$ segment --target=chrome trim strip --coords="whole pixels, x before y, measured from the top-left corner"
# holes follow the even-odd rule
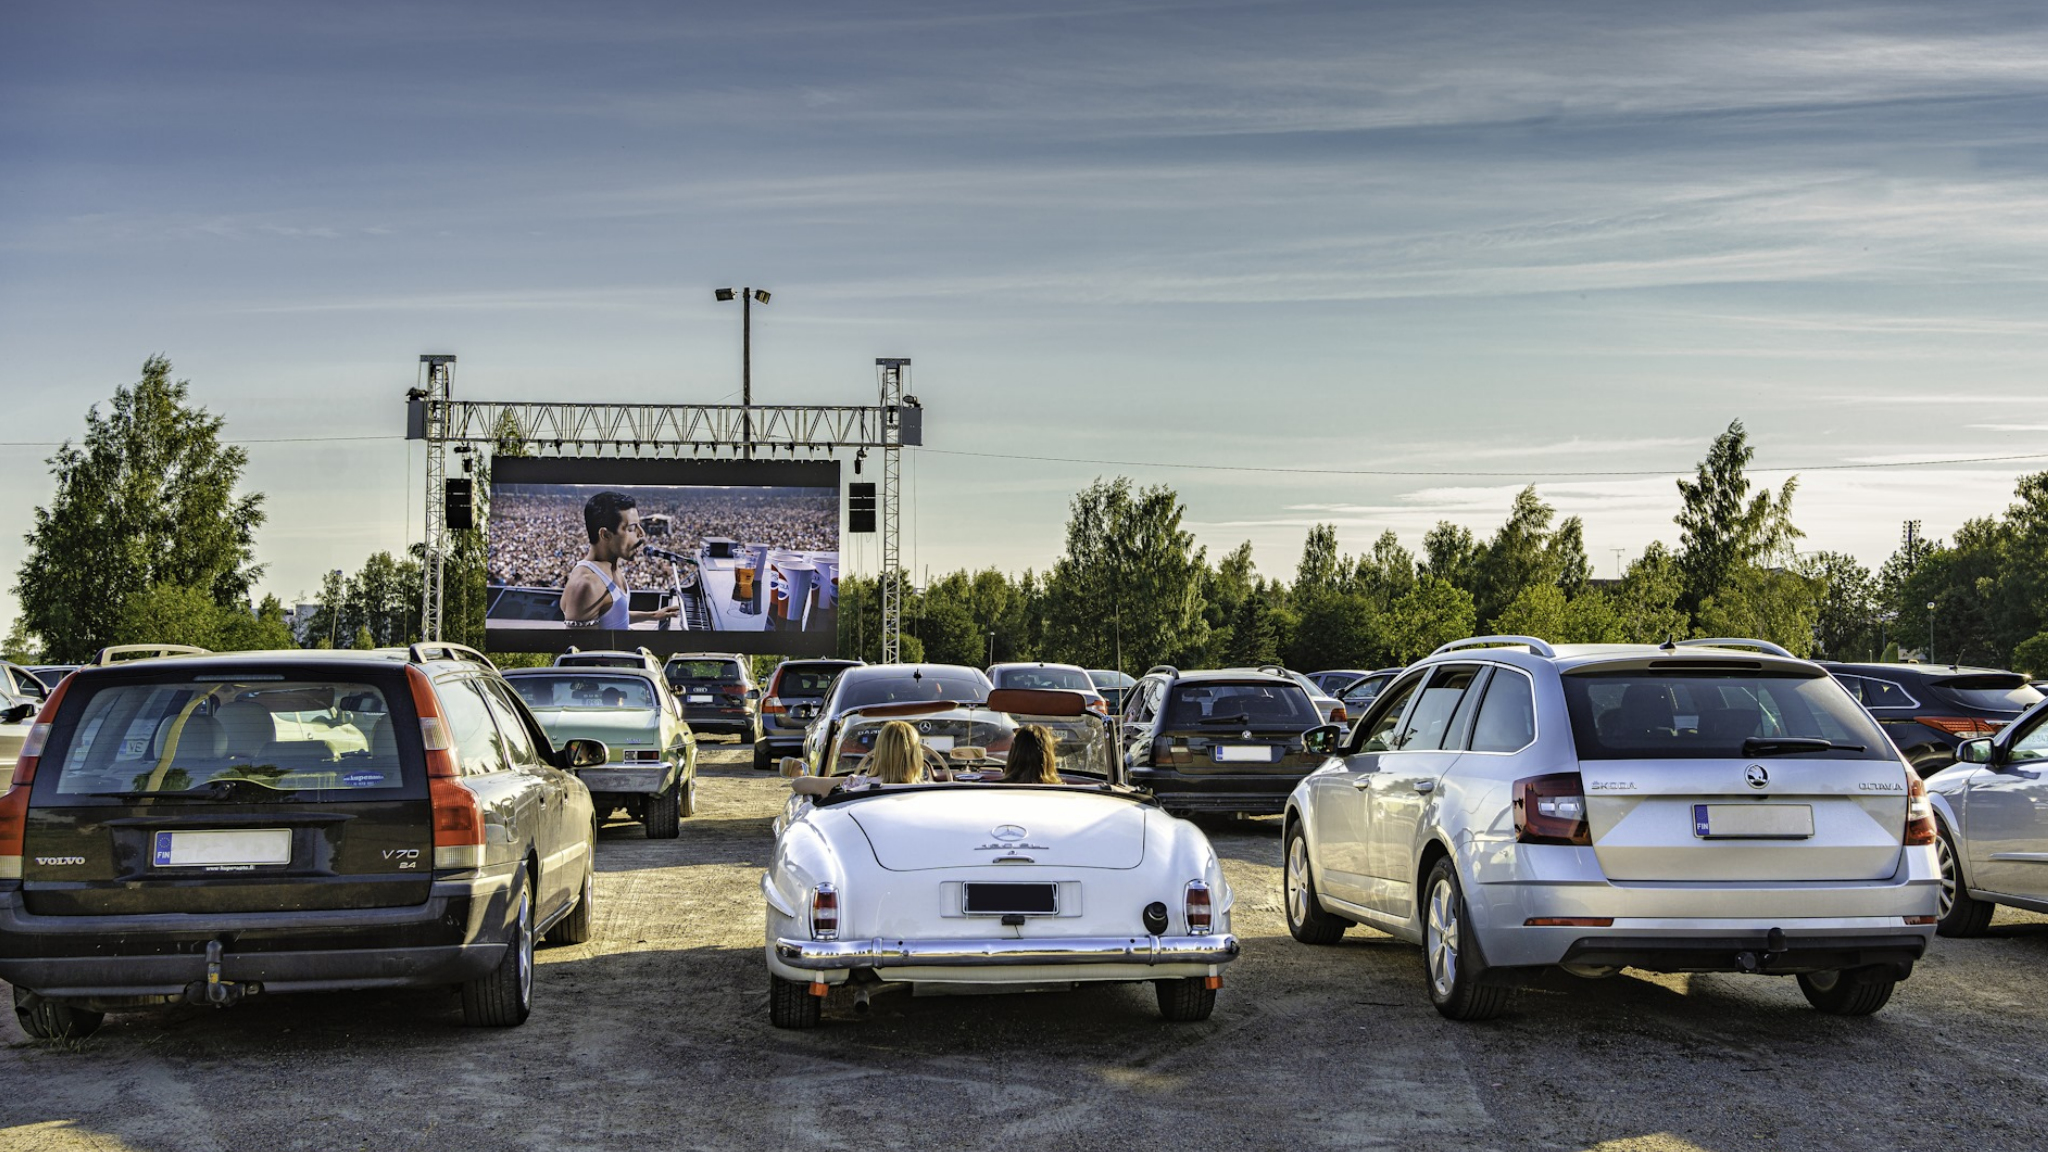
[[[1212,936],[996,938],[919,941],[892,939],[837,941],[779,938],[774,943],[776,959],[795,968],[817,970],[881,967],[999,967],[1021,965],[1115,963],[1169,964],[1186,963],[1219,964],[1236,960],[1241,946],[1233,934]]]

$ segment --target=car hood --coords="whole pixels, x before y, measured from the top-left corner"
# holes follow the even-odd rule
[[[531,711],[558,748],[567,739],[592,739],[602,741],[609,748],[639,747],[650,748],[660,746],[659,715],[651,710],[598,711],[579,709],[539,708]]]
[[[979,866],[998,868],[1026,862],[1044,866],[1101,869],[1131,869],[1145,859],[1148,824],[1159,815],[1153,808],[1126,799],[1078,791],[1031,790],[989,785],[962,785],[863,798],[843,809],[865,836],[879,865],[894,872]]]

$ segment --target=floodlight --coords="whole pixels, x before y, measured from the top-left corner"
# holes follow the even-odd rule
[[[771,293],[766,290],[754,290],[754,299],[758,302],[765,304],[769,302]]]
[[[717,288],[715,291],[715,299],[721,302],[728,302],[734,300],[736,295],[735,290],[728,288]]]

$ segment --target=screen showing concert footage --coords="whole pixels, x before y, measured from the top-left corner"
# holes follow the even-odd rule
[[[648,648],[658,655],[698,651],[819,656],[837,655],[840,560],[839,465],[835,462],[708,461],[502,457],[494,461],[488,509],[487,643],[501,652]]]

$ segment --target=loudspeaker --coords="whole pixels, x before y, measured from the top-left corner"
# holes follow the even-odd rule
[[[467,478],[450,478],[444,481],[444,510],[447,529],[453,531],[471,530],[474,526],[473,480]]]
[[[877,531],[876,510],[877,506],[876,485],[872,483],[851,483],[848,490],[848,533],[872,534]]]

